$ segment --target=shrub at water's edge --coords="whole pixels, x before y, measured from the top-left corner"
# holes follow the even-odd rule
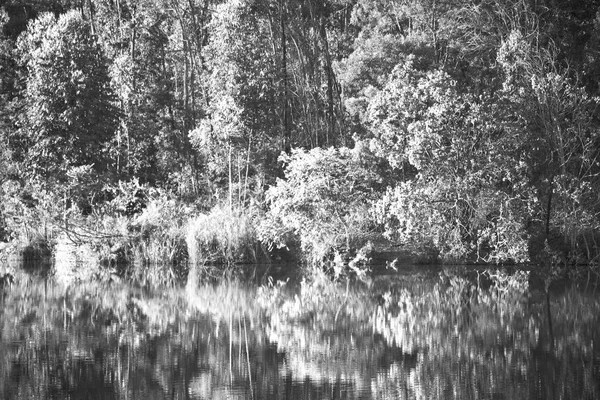
[[[133,218],[128,227],[128,235],[126,243],[123,247],[127,253],[128,264],[125,268],[128,275],[134,280],[146,285],[154,286],[174,283],[184,278],[187,270],[185,266],[187,259],[187,254],[184,237],[184,226],[186,221],[192,214],[191,208],[176,200],[163,196],[148,202],[142,212]]]
[[[285,164],[285,180],[278,180],[276,185],[270,188],[266,195],[268,210],[266,217],[259,226],[260,238],[271,247],[286,247],[295,242],[299,244],[303,256],[309,265],[318,265],[335,257],[336,253],[343,257],[361,248],[374,238],[381,236],[369,212],[370,204],[385,185],[385,169],[364,145],[357,144],[354,149],[345,148],[315,149],[308,151],[296,149],[289,155],[283,154],[279,160]]]
[[[215,206],[208,214],[196,213],[192,207],[164,196],[160,196],[149,201],[141,211],[132,217],[124,219],[105,218],[105,229],[116,230],[119,234],[100,240],[96,248],[103,264],[112,267],[119,274],[142,284],[151,286],[170,285],[184,280],[191,266],[212,264],[223,265],[214,269],[226,269],[236,263],[253,263],[264,261],[267,257],[256,237],[254,226],[254,217],[248,212],[240,210],[230,211],[227,207]]]

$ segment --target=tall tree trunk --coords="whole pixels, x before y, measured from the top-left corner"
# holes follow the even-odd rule
[[[548,237],[550,230],[551,210],[552,206],[553,188],[553,183],[554,177],[552,176],[549,181],[548,199],[547,203],[546,218],[546,237]]]
[[[166,52],[164,42],[161,45],[161,58],[162,78],[164,82],[168,81],[167,69]],[[175,130],[175,120],[173,110],[172,102],[169,101],[167,105],[167,113],[171,129]]]
[[[327,128],[327,145],[335,145],[336,142],[335,137],[335,126],[336,122],[335,113],[335,105],[333,92],[334,80],[331,59],[328,42],[324,16],[321,15],[320,20],[320,36],[324,47],[325,67],[327,78],[327,97],[328,101],[327,110],[328,123]]]
[[[433,41],[434,57],[436,64],[439,64],[440,60],[438,45],[438,34],[437,30],[438,26],[437,19],[437,0],[434,0],[432,4],[431,26]]]
[[[91,0],[87,0],[88,16],[90,23],[91,30],[92,36],[96,37],[96,31],[94,14],[94,9],[93,4]]]
[[[229,207],[231,213],[233,209],[233,197],[232,176],[232,144],[229,140],[228,156],[229,188]]]
[[[197,110],[196,105],[196,91],[194,90],[195,86],[196,76],[201,76],[202,72],[202,49],[203,45],[198,23],[197,18],[197,11],[193,0],[188,0],[188,3],[193,34],[187,36],[190,41],[188,47],[190,64],[191,64],[190,80],[191,90],[191,122],[192,130],[196,125],[196,114]]]
[[[184,109],[183,122],[184,132],[186,135],[190,128],[190,108],[189,101],[190,97],[189,90],[189,72],[188,45],[185,36],[181,39],[183,39],[183,48],[184,62],[182,74],[183,86],[183,111]]]
[[[117,15],[118,19],[119,39],[122,43],[123,37],[122,24],[122,20],[121,7],[120,0],[116,0]]]
[[[126,160],[127,172],[131,174],[130,155],[131,157],[130,136],[129,127],[134,117],[135,113],[134,107],[133,96],[130,96],[128,103],[128,118],[126,132],[126,141],[127,145]],[[131,64],[135,66],[136,60],[136,44],[137,32],[135,19],[135,15],[133,15],[132,20],[130,44],[130,56]],[[137,95],[137,83],[136,74],[135,71],[132,75],[132,92]]]
[[[291,147],[289,125],[289,104],[288,87],[287,56],[286,22],[285,19],[286,17],[284,7],[287,1],[283,0],[280,0],[280,23],[281,35],[282,57],[283,93],[282,91],[283,99],[283,108],[282,129],[284,134],[283,141],[283,149],[285,152],[289,152]]]

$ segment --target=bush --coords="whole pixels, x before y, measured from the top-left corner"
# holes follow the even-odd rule
[[[376,228],[369,214],[370,204],[382,190],[384,183],[380,159],[372,155],[366,147],[359,143],[352,149],[346,148],[314,149],[308,152],[297,148],[289,155],[284,154],[279,158],[285,165],[285,180],[278,180],[276,185],[268,190],[266,197],[269,208],[265,219],[259,227],[260,239],[271,247],[284,247],[298,241],[304,257],[312,265],[320,264],[327,259],[333,257],[336,252],[347,253],[366,244]]]
[[[404,182],[389,190],[373,207],[373,213],[381,224],[385,226],[385,233],[389,239],[422,252],[435,252],[442,261],[452,262],[470,260],[500,263],[505,262],[515,262],[519,263],[528,261],[528,240],[525,217],[528,203],[519,198],[511,197],[502,191],[485,188],[473,190],[462,182],[445,178],[425,179],[420,177],[412,181]]]

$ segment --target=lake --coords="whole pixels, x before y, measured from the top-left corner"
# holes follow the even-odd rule
[[[0,398],[8,399],[456,399],[600,399],[600,291],[574,285],[558,285],[548,293],[532,286],[529,274],[510,274],[497,270],[454,273],[451,269],[410,267],[397,274],[378,276],[368,283],[286,283],[270,280],[259,286],[233,281],[151,291],[118,283],[80,284],[67,288],[52,282],[19,275],[12,289],[5,288],[0,305]]]

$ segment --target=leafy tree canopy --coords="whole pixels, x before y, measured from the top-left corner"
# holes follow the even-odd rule
[[[72,166],[93,165],[97,172],[106,172],[110,170],[107,147],[116,130],[119,113],[113,102],[113,96],[110,88],[106,61],[99,51],[95,38],[91,33],[89,23],[82,19],[81,14],[74,10],[57,17],[53,14],[47,13],[30,23],[26,32],[20,36],[17,46],[21,64],[26,68],[26,88],[23,94],[23,113],[20,119],[20,134],[27,146],[27,164],[31,171],[46,176],[63,174]]]

